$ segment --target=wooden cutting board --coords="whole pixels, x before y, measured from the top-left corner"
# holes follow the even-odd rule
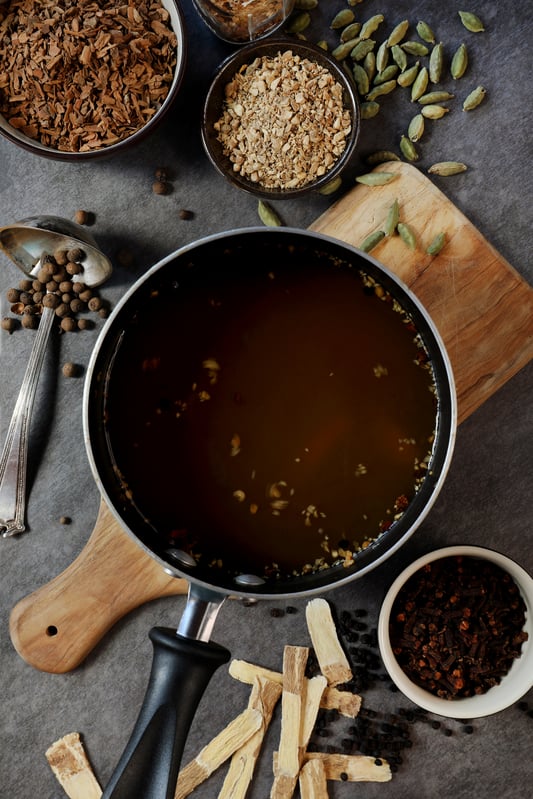
[[[443,338],[454,370],[458,400],[458,417],[460,423],[533,358],[533,290],[467,219],[417,168],[400,161],[378,166],[376,171],[397,172],[398,178],[383,187],[356,186],[335,203],[309,228],[358,246],[367,235],[382,226],[392,201],[399,199],[401,220],[411,226],[417,238],[417,250],[410,250],[398,236],[384,239],[371,254],[398,275],[426,306]],[[60,673],[76,668],[116,621],[136,607],[157,597],[185,594],[187,581],[168,576],[157,562],[144,552],[123,530],[103,501],[93,532],[78,558],[59,576],[19,602],[11,612],[10,631],[13,644],[23,659],[39,670]],[[439,255],[431,257],[425,251],[436,234],[445,231],[447,243]]]

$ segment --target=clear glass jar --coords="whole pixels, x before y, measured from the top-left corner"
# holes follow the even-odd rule
[[[231,43],[247,43],[261,38],[270,34],[281,26],[293,10],[295,0],[193,0],[193,4],[206,24],[219,38]]]

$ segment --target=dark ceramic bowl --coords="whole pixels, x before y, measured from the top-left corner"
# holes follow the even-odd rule
[[[161,4],[169,12],[171,25],[177,39],[177,51],[173,79],[164,102],[146,124],[130,135],[108,146],[103,146],[86,151],[65,151],[43,144],[37,139],[31,138],[18,129],[9,124],[5,117],[0,114],[0,133],[12,142],[32,153],[51,159],[75,162],[97,158],[107,157],[123,151],[143,139],[156,128],[167,113],[172,105],[179,91],[185,69],[187,53],[187,43],[183,16],[177,0],[161,0]]]
[[[322,189],[341,174],[353,155],[360,129],[360,113],[354,87],[349,78],[333,57],[319,47],[309,43],[281,37],[275,37],[253,43],[242,48],[225,60],[219,68],[209,90],[205,101],[202,124],[202,137],[205,150],[215,169],[234,186],[261,198],[275,200],[295,198]],[[221,117],[225,106],[225,88],[238,72],[259,58],[276,56],[287,51],[316,63],[329,71],[342,88],[343,107],[350,114],[351,128],[346,140],[345,148],[326,172],[295,188],[267,187],[259,181],[254,181],[236,171],[219,138],[215,125]],[[287,140],[297,156],[299,152],[299,143]]]

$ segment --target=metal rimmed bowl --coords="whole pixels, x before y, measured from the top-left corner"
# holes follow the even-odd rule
[[[398,576],[389,589],[382,604],[378,626],[378,639],[383,662],[392,680],[403,694],[418,706],[441,716],[461,719],[487,716],[505,709],[520,699],[533,686],[533,579],[519,564],[501,553],[481,547],[467,545],[446,547],[426,554],[412,563]],[[520,656],[516,658],[500,682],[482,693],[454,698],[441,697],[417,683],[406,674],[395,654],[391,640],[391,625],[395,624],[395,601],[407,582],[425,568],[445,558],[475,559],[488,562],[498,567],[513,580],[525,605],[525,620],[523,631],[529,637],[522,643]],[[478,623],[477,614],[473,615],[471,629]],[[437,599],[433,610],[439,611]],[[458,661],[464,655],[457,651]]]
[[[204,106],[202,125],[202,137],[205,150],[214,168],[234,186],[261,198],[275,200],[296,198],[322,189],[341,174],[353,156],[360,130],[360,114],[354,86],[333,57],[319,47],[309,43],[283,37],[273,37],[245,46],[232,55],[220,66],[208,92]],[[257,59],[274,58],[289,51],[301,59],[307,59],[327,70],[341,87],[343,108],[350,115],[351,127],[345,141],[345,148],[326,171],[308,179],[294,187],[286,185],[270,186],[259,178],[251,178],[237,170],[219,135],[216,126],[226,106],[226,87],[238,73],[243,71]],[[301,153],[301,142],[299,130],[296,126],[286,142],[289,156],[298,157]],[[272,97],[265,102],[274,109],[280,102],[273,91]],[[270,132],[262,131],[268,143],[272,141]]]
[[[173,77],[164,100],[143,125],[132,132],[125,131],[124,137],[110,143],[83,150],[66,150],[44,144],[38,137],[32,137],[23,131],[22,118],[18,117],[17,127],[0,114],[0,134],[15,144],[32,153],[51,159],[66,161],[78,161],[106,157],[119,153],[142,140],[157,127],[172,106],[180,88],[185,69],[187,53],[187,43],[183,16],[177,0],[161,0],[161,4],[169,14],[169,23],[176,38],[176,60],[173,70]],[[44,96],[52,104],[56,98]],[[42,86],[46,92],[46,84],[43,79]],[[106,108],[107,113],[112,113],[112,109]],[[111,93],[112,89],[106,89]]]

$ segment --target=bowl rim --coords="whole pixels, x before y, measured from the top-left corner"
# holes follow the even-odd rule
[[[287,35],[274,35],[247,44],[228,56],[218,65],[206,95],[203,107],[201,123],[201,138],[205,152],[216,171],[232,185],[256,197],[267,200],[294,199],[319,190],[335,179],[345,168],[353,156],[359,138],[361,127],[360,107],[355,86],[348,75],[335,60],[331,54],[312,42],[297,40]],[[244,64],[262,55],[291,49],[300,55],[326,66],[343,88],[344,105],[350,112],[352,125],[345,149],[329,171],[316,180],[294,189],[267,188],[253,182],[233,171],[229,158],[221,154],[221,147],[216,144],[217,138],[212,132],[214,118],[218,119],[221,112],[219,100],[223,87]]]
[[[408,699],[426,710],[445,717],[466,719],[483,717],[501,711],[518,701],[533,685],[533,579],[524,568],[511,558],[496,550],[476,545],[453,545],[428,552],[415,560],[398,575],[389,588],[382,603],[378,620],[378,642],[383,663],[393,682]],[[514,661],[509,671],[499,684],[483,694],[450,700],[438,697],[412,682],[401,668],[392,651],[389,634],[389,623],[392,607],[398,593],[409,578],[425,565],[447,557],[455,556],[471,557],[488,560],[508,572],[517,585],[526,606],[526,618],[524,628],[529,634],[528,640],[523,643],[521,656]]]
[[[135,145],[146,138],[159,124],[168,113],[175,100],[183,81],[187,62],[188,49],[184,14],[178,0],[160,0],[163,7],[169,12],[173,31],[177,38],[177,58],[172,81],[167,95],[161,106],[149,120],[140,128],[128,136],[111,145],[83,152],[58,150],[43,144],[38,139],[33,139],[19,132],[8,123],[4,116],[0,113],[0,135],[21,148],[31,153],[51,160],[77,162],[106,158],[121,152],[125,149]]]

